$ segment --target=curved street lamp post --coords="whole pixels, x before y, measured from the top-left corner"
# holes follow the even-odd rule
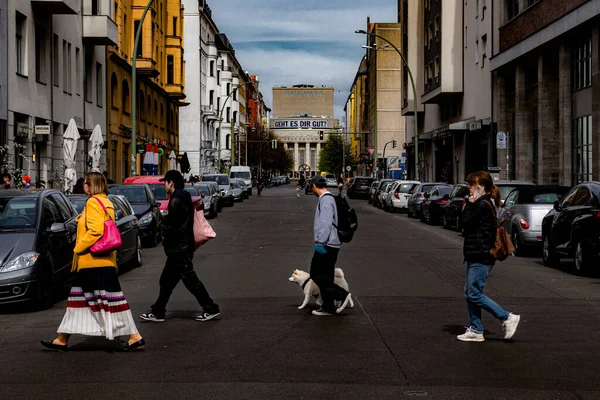
[[[415,152],[415,179],[419,180],[419,151],[418,147],[419,143],[418,134],[417,95],[416,87],[414,81],[411,69],[410,68],[405,57],[399,49],[391,42],[387,39],[376,34],[368,32],[364,30],[356,30],[355,33],[363,34],[376,37],[384,41],[394,48],[401,58],[404,65],[408,72],[410,79],[412,87],[414,100],[414,130]]]

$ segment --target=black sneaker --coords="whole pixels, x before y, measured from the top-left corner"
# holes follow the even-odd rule
[[[196,316],[196,321],[201,321],[203,322],[211,320],[219,316],[220,314],[220,312],[208,313],[209,312],[204,312]]]
[[[140,317],[142,320],[154,322],[165,322],[165,317],[163,316],[158,316],[156,315],[152,312],[147,312],[149,313],[144,313],[140,315]]]

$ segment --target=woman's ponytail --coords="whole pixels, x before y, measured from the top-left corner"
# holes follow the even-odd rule
[[[467,183],[471,186],[477,184],[483,186],[486,192],[490,194],[495,203],[496,207],[501,207],[501,194],[499,189],[494,183],[492,176],[486,171],[480,171],[478,172],[469,174],[467,177]]]
[[[499,188],[494,183],[490,191],[490,194],[492,198],[494,201],[496,207],[499,208],[501,205],[501,194]]]

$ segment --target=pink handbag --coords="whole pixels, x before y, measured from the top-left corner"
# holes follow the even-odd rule
[[[95,243],[91,246],[90,251],[93,255],[102,255],[116,250],[121,247],[122,243],[120,232],[104,205],[98,198],[94,197],[101,206],[104,211],[107,218],[104,222],[104,232],[102,237]],[[86,218],[86,225],[87,223],[87,216]]]
[[[204,211],[196,211],[194,217],[194,227],[195,250],[196,250],[201,246],[206,243],[210,240],[216,237],[216,234],[204,216]]]

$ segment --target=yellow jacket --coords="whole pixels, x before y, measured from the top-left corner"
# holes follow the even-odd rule
[[[102,236],[104,232],[104,223],[106,219],[105,213],[101,206],[96,199],[90,197],[87,201],[84,210],[77,218],[77,231],[73,262],[72,271],[76,271],[81,269],[99,267],[116,267],[116,251],[100,256],[93,255],[89,250]],[[107,210],[111,218],[115,220],[114,206],[104,193],[93,196],[100,200]]]

